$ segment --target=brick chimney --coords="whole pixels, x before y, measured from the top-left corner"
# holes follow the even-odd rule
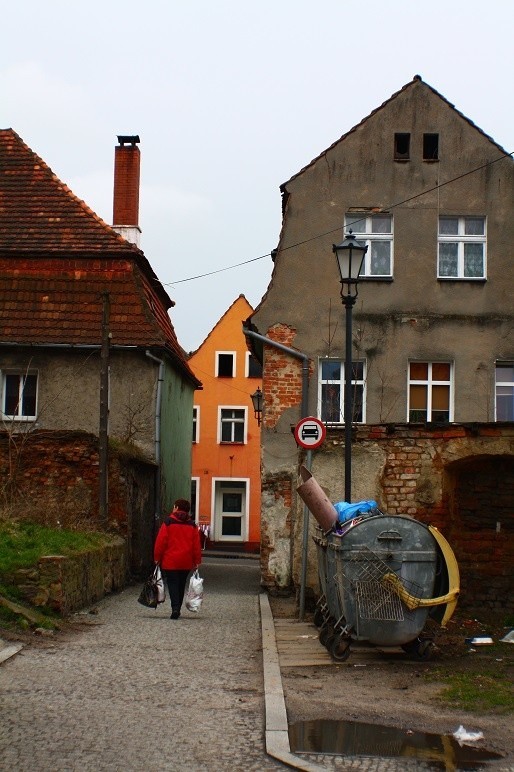
[[[141,231],[138,224],[139,216],[140,153],[137,144],[141,141],[138,135],[117,135],[119,145],[115,147],[114,180],[113,211],[113,228],[128,241],[139,247]]]

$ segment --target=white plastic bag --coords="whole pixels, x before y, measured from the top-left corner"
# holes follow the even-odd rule
[[[187,609],[192,612],[199,612],[203,599],[203,578],[201,578],[197,568],[190,578],[188,590],[187,591],[185,604]]]
[[[163,603],[166,599],[164,583],[159,565],[156,565],[153,578],[154,580],[157,592],[157,603]]]

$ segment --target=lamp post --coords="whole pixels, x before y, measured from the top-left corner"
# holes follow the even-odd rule
[[[263,395],[259,386],[254,393],[250,395],[252,400],[254,411],[254,417],[257,418],[258,426],[260,426],[261,422],[262,411]]]
[[[344,404],[345,446],[345,489],[344,498],[346,502],[351,503],[351,453],[352,431],[352,410],[353,406],[352,393],[352,312],[358,293],[358,284],[359,276],[368,246],[356,241],[351,230],[340,245],[333,245],[333,251],[336,256],[340,276],[341,288],[341,298],[346,310],[345,349],[345,381]]]

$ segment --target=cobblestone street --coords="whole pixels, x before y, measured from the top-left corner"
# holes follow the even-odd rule
[[[184,609],[179,621],[170,620],[169,601],[154,611],[136,603],[140,587],[132,587],[97,604],[98,614],[82,616],[89,624],[83,631],[72,634],[66,642],[42,647],[29,646],[0,666],[0,767],[18,772],[37,770],[266,770],[285,768],[265,753],[261,637],[258,606],[259,574],[257,561],[207,558],[200,571],[205,580],[205,598],[200,614],[194,615]]]

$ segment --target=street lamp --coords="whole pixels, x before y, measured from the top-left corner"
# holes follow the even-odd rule
[[[368,249],[367,245],[356,241],[350,229],[348,234],[340,245],[333,245],[333,251],[336,256],[340,276],[341,288],[341,298],[346,310],[346,321],[345,340],[346,344],[345,361],[344,423],[345,427],[345,489],[344,500],[351,504],[351,453],[352,429],[352,312],[358,293],[358,282],[365,255]]]
[[[254,411],[254,416],[257,420],[259,427],[261,423],[262,409],[263,395],[259,386],[254,393],[250,395],[252,400]]]

